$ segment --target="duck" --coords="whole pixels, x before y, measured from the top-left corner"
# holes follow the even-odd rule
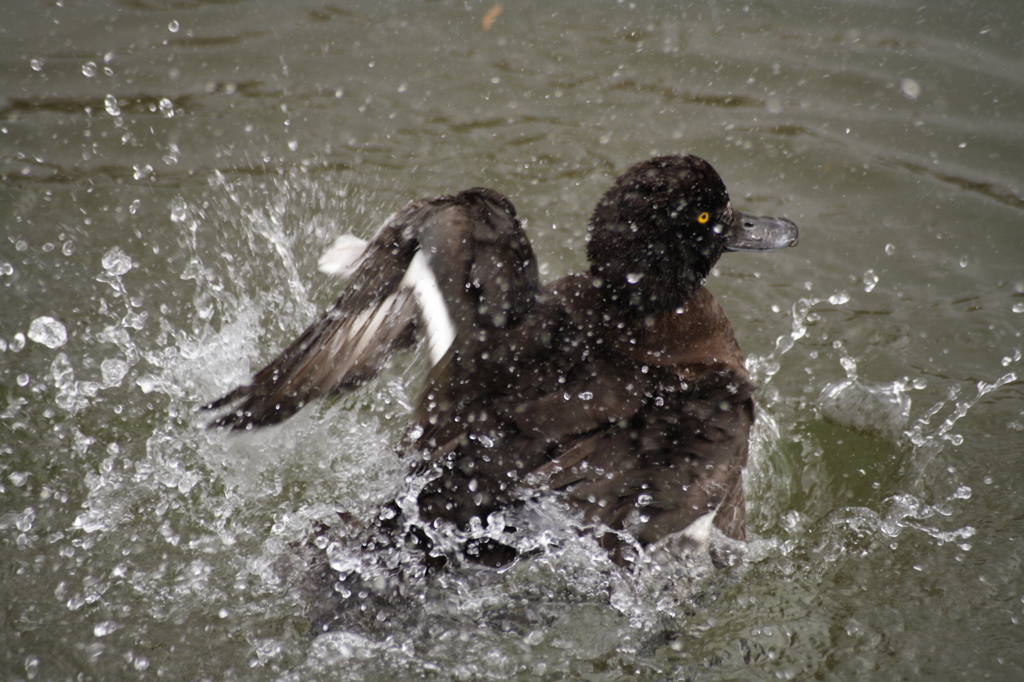
[[[432,530],[443,524],[466,530],[505,522],[501,513],[541,494],[553,494],[573,512],[615,563],[629,566],[641,553],[658,547],[683,546],[709,552],[712,535],[742,544],[747,534],[743,473],[748,461],[756,389],[727,316],[704,283],[724,252],[771,251],[798,244],[798,227],[788,219],[747,215],[734,208],[723,180],[707,160],[691,155],[665,155],[638,162],[619,175],[598,202],[588,222],[587,270],[542,284],[532,247],[511,200],[496,190],[480,187],[414,202],[391,216],[368,242],[344,236],[321,261],[321,269],[347,279],[339,298],[250,381],[204,407],[219,412],[209,426],[248,431],[280,423],[313,401],[354,390],[378,374],[396,351],[422,341],[428,348],[429,369],[398,450],[409,463],[409,479],[419,481],[412,504],[393,502],[369,523],[365,543],[378,549],[396,534],[437,567],[453,559],[436,549]],[[517,549],[493,532],[476,535],[460,547],[461,559],[501,568],[517,559]],[[510,525],[499,532],[523,532]]]

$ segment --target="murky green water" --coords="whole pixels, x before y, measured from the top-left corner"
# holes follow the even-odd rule
[[[0,8],[0,674],[5,679],[1019,679],[1024,677],[1024,463],[1024,7],[998,2],[510,2],[487,32],[480,23],[492,3],[60,2],[7,1]],[[582,539],[500,574],[454,575],[435,585],[414,614],[384,614],[380,637],[350,632],[310,640],[294,578],[294,546],[339,505],[365,515],[400,487],[403,468],[391,452],[415,389],[416,359],[346,400],[308,410],[282,428],[236,440],[204,430],[194,410],[261,367],[333,297],[336,284],[315,272],[316,257],[343,231],[366,236],[391,210],[419,197],[486,183],[513,197],[549,278],[580,268],[589,208],[617,172],[649,154],[684,151],[707,157],[723,175],[739,209],[791,217],[802,227],[800,247],[771,255],[727,254],[708,283],[728,312],[763,389],[749,495],[753,538],[748,562],[701,581],[683,598],[665,599],[645,581],[617,570]]]

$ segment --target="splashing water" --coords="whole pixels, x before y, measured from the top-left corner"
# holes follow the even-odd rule
[[[574,660],[601,660],[629,666],[659,650],[684,651],[727,615],[715,612],[722,591],[736,608],[757,609],[730,592],[748,572],[781,577],[808,575],[817,584],[843,563],[907,532],[966,547],[976,530],[954,520],[971,497],[962,488],[935,501],[912,487],[869,503],[854,502],[812,519],[802,507],[786,507],[783,528],[751,537],[744,559],[728,572],[712,573],[703,566],[645,556],[632,572],[614,565],[576,518],[553,499],[541,499],[461,533],[430,529],[440,548],[459,548],[466,540],[491,538],[512,544],[528,558],[498,572],[467,567],[430,579],[416,573],[418,557],[400,552],[381,559],[316,532],[318,524],[337,525],[339,512],[370,519],[397,490],[407,518],[416,519],[414,488],[403,485],[405,466],[391,451],[410,411],[407,384],[384,376],[353,398],[308,409],[281,428],[231,439],[201,430],[194,407],[246,379],[251,368],[300,330],[321,303],[312,264],[339,229],[323,208],[329,190],[300,175],[282,175],[265,187],[213,174],[206,204],[174,197],[164,204],[184,254],[179,276],[195,288],[189,296],[140,310],[136,305],[141,268],[129,246],[108,248],[94,277],[103,293],[92,363],[58,352],[48,369],[58,408],[74,414],[104,406],[132,411],[132,403],[152,402],[168,417],[128,431],[99,432],[83,426],[68,433],[76,458],[88,455],[98,463],[82,477],[86,495],[63,536],[53,541],[72,562],[99,555],[118,557],[108,564],[94,559],[54,583],[63,610],[81,615],[109,604],[137,603],[142,593],[154,630],[174,630],[174,618],[226,624],[249,633],[250,666],[268,671],[290,659],[297,679],[342,671],[356,679],[402,670],[413,677],[439,675],[437,661],[458,661],[464,677],[572,673]],[[834,347],[843,378],[819,387],[808,411],[849,428],[880,433],[910,450],[910,465],[924,471],[944,447],[956,446],[955,426],[982,397],[1015,379],[1016,372],[979,387],[970,400],[952,395],[917,418],[910,398],[925,387],[907,379],[877,384],[862,378],[867,366],[842,345]],[[355,572],[372,582],[401,566],[413,601],[368,612],[369,627],[348,627],[307,642],[304,628],[305,599],[294,587],[307,569],[295,547],[307,541],[324,552],[339,575]],[[784,498],[800,487],[800,474],[760,475],[790,442],[795,428],[780,417],[795,401],[771,390],[782,361],[804,338],[824,306],[844,306],[850,296],[837,294],[821,299],[801,299],[792,306],[792,327],[767,356],[750,358],[751,371],[764,388],[752,446],[751,493]],[[104,647],[129,637],[115,609],[90,621],[89,632]],[[129,650],[135,670],[158,669],[158,655]],[[9,520],[38,536],[39,514]],[[238,238],[226,242],[218,223],[233,222]],[[786,637],[765,624],[756,638]],[[752,499],[752,528],[769,526],[757,519],[758,501]],[[497,531],[509,525],[530,529],[510,537]]]
[[[929,505],[923,499],[922,487],[926,471],[947,446],[959,447],[964,437],[954,432],[954,427],[984,397],[1017,380],[1017,372],[1007,372],[992,382],[978,381],[973,397],[957,400],[962,388],[958,383],[949,385],[946,399],[938,401],[912,421],[911,392],[927,388],[927,381],[903,378],[889,383],[869,382],[858,376],[858,364],[839,341],[833,344],[847,378],[825,385],[815,403],[823,416],[836,423],[883,434],[899,446],[910,449],[910,492],[899,492],[882,499],[878,511],[861,507],[834,510],[828,516],[826,537],[833,537],[818,548],[825,562],[837,560],[847,547],[862,545],[879,535],[896,539],[905,528],[922,532],[942,544],[955,542],[964,551],[971,549],[967,540],[976,534],[976,529],[970,525],[949,529],[925,521],[955,516],[955,503],[972,499],[971,487],[960,484],[940,501]],[[751,373],[767,384],[779,370],[781,358],[806,336],[808,321],[815,315],[812,311],[818,304],[841,305],[850,299],[843,291],[825,299],[803,298],[792,306],[792,332],[777,338],[774,351],[764,358],[751,358]],[[756,466],[759,450],[777,448],[782,438],[778,424],[771,415],[762,412],[754,440],[752,457]],[[789,554],[797,545],[770,542],[768,551]],[[1015,355],[1003,357],[1003,367],[1021,360],[1018,350]],[[936,418],[951,406],[950,414],[936,423]],[[766,551],[764,545],[750,554]]]
[[[30,340],[43,345],[49,348],[54,349],[63,346],[67,341],[67,331],[64,325],[60,321],[48,316],[42,316],[32,321],[27,335]]]
[[[963,442],[962,436],[952,432],[954,425],[967,415],[968,411],[978,403],[983,397],[1016,380],[1018,375],[1014,372],[1009,372],[991,383],[979,381],[976,387],[976,395],[970,399],[956,402],[952,413],[935,428],[929,429],[931,420],[948,404],[947,400],[940,401],[931,407],[904,435],[922,455],[918,460],[917,477],[919,482],[923,476],[927,467],[942,450],[946,442],[959,447]],[[953,386],[950,391],[949,400],[953,400],[959,392],[959,386]]]

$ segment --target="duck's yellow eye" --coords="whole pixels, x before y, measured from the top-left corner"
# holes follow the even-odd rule
[[[697,219],[700,224],[706,224],[710,219],[710,215],[708,212],[704,212],[699,215]]]

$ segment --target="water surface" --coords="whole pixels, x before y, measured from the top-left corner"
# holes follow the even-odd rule
[[[692,2],[507,3],[488,31],[481,22],[493,3],[56,2],[43,5],[18,0],[0,7],[0,568],[0,668],[5,679],[566,679],[1018,679],[1024,676],[1024,520],[1022,448],[1024,427],[1024,9],[1004,2]],[[196,409],[259,369],[337,294],[337,285],[315,271],[317,257],[342,232],[368,236],[388,213],[419,197],[487,184],[513,197],[548,279],[582,268],[588,211],[617,172],[652,153],[696,152],[716,165],[742,211],[789,216],[802,227],[799,247],[775,254],[726,254],[707,283],[729,313],[762,390],[749,487],[751,544],[747,561],[667,597],[656,588],[674,577],[623,574],[584,540],[568,541],[503,573],[453,575],[430,588],[416,614],[383,613],[380,635],[344,631],[312,640],[295,580],[296,544],[313,538],[313,521],[334,518],[335,504],[366,516],[400,487],[404,468],[392,452],[415,395],[422,358],[400,357],[396,369],[348,398],[309,409],[279,429],[236,439],[205,430]]]

